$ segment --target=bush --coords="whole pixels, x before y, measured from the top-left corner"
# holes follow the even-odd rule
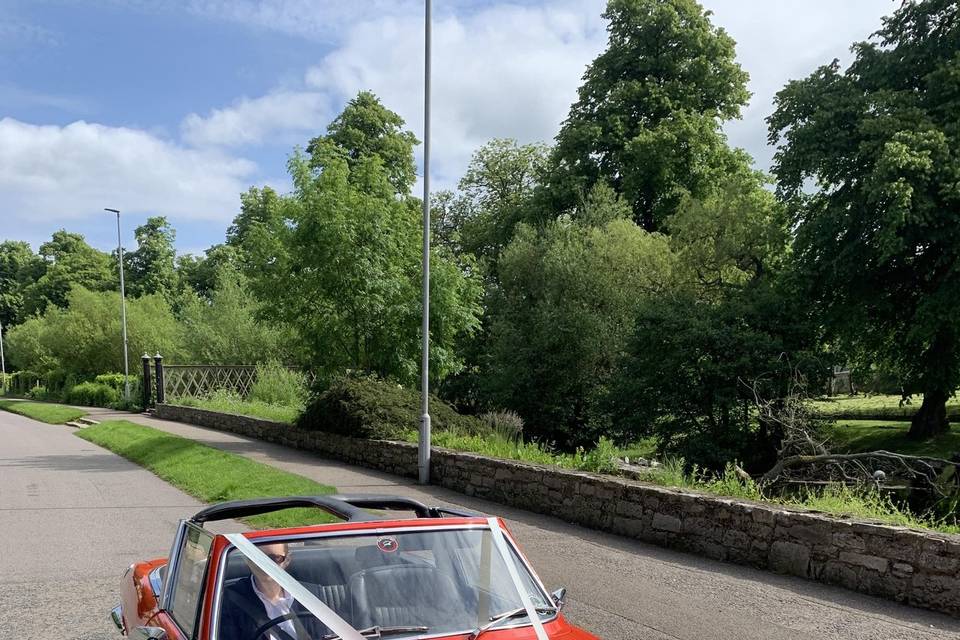
[[[289,369],[275,362],[256,365],[256,379],[251,389],[249,400],[297,408],[302,408],[306,404],[309,394],[306,376],[301,372]]]
[[[34,400],[45,401],[52,399],[53,394],[49,392],[45,386],[39,384],[29,389],[26,393],[27,397]]]
[[[120,373],[107,373],[98,375],[94,378],[94,382],[107,385],[119,391],[124,390],[124,374]],[[131,375],[130,374],[129,378],[131,385],[137,376]]]
[[[407,433],[418,428],[420,415],[420,395],[418,391],[403,387],[395,383],[372,377],[351,376],[338,379],[327,389],[316,395],[296,423],[302,428],[361,438],[402,440]],[[453,430],[465,434],[475,434],[485,431],[483,424],[475,417],[462,415],[435,396],[431,396],[431,420],[433,429],[438,431]]]
[[[65,393],[65,401],[70,404],[85,406],[92,406],[107,407],[117,405],[121,398],[121,393],[116,389],[110,385],[98,382],[84,382],[73,386]]]
[[[500,411],[493,411],[484,413],[479,416],[480,421],[494,433],[508,441],[517,442],[522,441],[524,421],[516,412],[508,410],[502,410]]]

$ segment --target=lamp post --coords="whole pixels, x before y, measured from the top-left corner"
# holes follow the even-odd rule
[[[118,256],[120,283],[122,323],[123,354],[124,356],[124,398],[128,404],[130,399],[129,378],[128,351],[128,346],[125,303],[125,289],[123,263],[123,255],[120,224],[120,211],[115,209],[106,208],[103,210],[116,214],[117,220],[118,248]]]
[[[0,391],[6,392],[7,382],[5,370],[5,359],[3,345],[3,329],[2,322],[0,322],[0,376],[2,376],[2,384],[0,384]]]
[[[430,102],[431,58],[431,0],[425,0],[425,41],[424,137],[423,194],[423,284],[421,391],[422,395],[420,425],[418,444],[418,461],[419,483],[428,485],[430,481],[431,435],[431,420],[429,412],[429,352],[430,338],[429,334],[430,274],[430,203],[429,199],[430,155]]]

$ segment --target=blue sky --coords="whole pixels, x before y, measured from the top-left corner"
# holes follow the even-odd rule
[[[409,0],[348,2],[333,0],[0,0],[0,239],[23,239],[36,247],[60,227],[83,233],[94,246],[109,250],[115,242],[114,220],[101,209],[114,206],[124,212],[124,244],[133,246],[132,229],[149,215],[166,214],[176,226],[178,251],[197,252],[221,239],[237,208],[239,193],[250,186],[268,184],[286,190],[285,161],[294,146],[321,132],[347,99],[363,88],[373,90],[419,134],[422,127],[422,2]],[[473,150],[494,136],[509,136],[524,141],[550,141],[567,111],[585,67],[606,45],[601,0],[514,1],[436,0],[434,31],[434,182],[440,187],[454,186]],[[788,79],[800,77],[836,57],[847,60],[849,43],[868,36],[897,4],[884,0],[706,0],[715,20],[738,41],[738,56],[751,77],[752,100],[742,119],[726,126],[731,141],[752,153],[761,169],[770,164],[763,118],[770,114],[772,96]]]

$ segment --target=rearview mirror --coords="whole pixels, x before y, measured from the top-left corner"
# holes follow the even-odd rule
[[[138,626],[131,632],[130,637],[136,640],[169,640],[165,630],[159,627],[145,626]]]
[[[551,596],[554,602],[558,609],[562,609],[565,604],[566,591],[566,587],[562,587],[551,593]]]

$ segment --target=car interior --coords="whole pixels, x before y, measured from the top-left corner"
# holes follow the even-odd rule
[[[445,628],[470,628],[477,625],[476,617],[470,615],[478,596],[478,590],[455,579],[455,572],[436,567],[433,563],[412,553],[385,553],[374,544],[360,547],[290,547],[291,560],[285,571],[309,588],[328,606],[355,628],[366,628],[374,625],[389,626],[435,626],[442,620]],[[229,555],[225,575],[224,588],[250,577],[251,571],[241,555],[234,552]]]

